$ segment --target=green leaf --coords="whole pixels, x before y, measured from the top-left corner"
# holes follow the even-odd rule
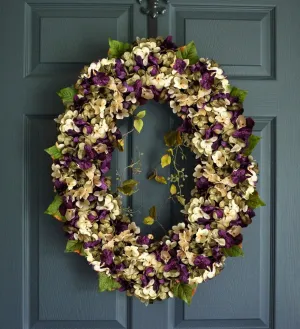
[[[166,154],[162,156],[161,159],[161,164],[162,168],[166,167],[166,166],[170,165],[171,161],[171,156],[168,154]]]
[[[155,178],[155,180],[159,183],[163,184],[167,184],[167,179],[166,181],[165,177],[156,175]]]
[[[248,147],[243,150],[243,154],[249,156],[252,152],[256,146],[259,142],[261,138],[261,137],[253,135],[252,134],[249,138],[248,143]]]
[[[68,104],[69,103],[73,103],[74,99],[74,97],[77,93],[77,90],[73,87],[75,86],[72,86],[64,88],[57,92],[57,94],[61,99],[64,105]]]
[[[173,183],[170,188],[170,191],[171,195],[175,195],[177,193],[177,189],[175,185]]]
[[[151,172],[148,176],[148,180],[151,180],[155,178],[157,174],[156,171]]]
[[[52,202],[48,207],[44,213],[52,216],[61,221],[65,221],[65,220],[64,216],[61,215],[59,211],[59,208],[63,201],[61,196],[57,195],[55,195],[54,199]]]
[[[136,192],[135,188],[138,184],[138,182],[137,181],[133,179],[128,179],[130,180],[125,180],[120,187],[117,188],[119,191],[125,195],[129,196],[135,193]]]
[[[133,179],[128,179],[130,180],[125,180],[122,185],[125,186],[129,186],[133,187],[137,185],[138,185],[138,181],[137,181]]]
[[[170,148],[166,151],[172,155],[174,154],[174,152],[172,148]]]
[[[198,62],[199,61],[199,57],[197,53],[196,45],[195,45],[194,41],[191,41],[190,43],[185,46],[178,48],[177,52],[176,53],[176,57],[182,59],[189,59],[189,64],[194,64]]]
[[[179,131],[170,131],[164,135],[164,139],[166,146],[171,147],[178,146],[176,145],[181,145],[182,143],[181,135]]]
[[[99,275],[99,284],[98,284],[100,293],[101,292],[108,291],[113,291],[120,288],[121,287],[119,283],[113,278],[110,276],[109,276],[103,272],[100,272]]]
[[[248,201],[247,199],[246,203],[249,207],[253,209],[263,206],[267,205],[261,200],[259,195],[257,191],[254,192],[254,193],[250,195]]]
[[[190,304],[196,288],[198,286],[195,284],[190,285],[192,284],[177,283],[172,289],[173,295],[183,300],[185,303]]]
[[[176,197],[179,203],[184,206],[185,204],[185,198],[181,196],[177,195]]]
[[[143,223],[146,225],[153,225],[154,221],[155,221],[154,218],[150,217],[152,216],[148,216],[144,218]]]
[[[120,58],[126,51],[130,51],[131,50],[131,46],[129,43],[125,43],[115,40],[111,40],[113,39],[109,38],[109,47],[108,56],[110,59],[113,58]]]
[[[59,159],[62,155],[61,150],[56,147],[56,145],[55,145],[51,147],[44,150],[53,158],[51,159]]]
[[[156,207],[154,206],[152,206],[149,210],[149,216],[155,219],[156,219],[157,213]]]
[[[146,114],[146,110],[142,110],[144,111],[141,111],[135,116],[140,119],[144,118]]]
[[[230,91],[231,96],[236,97],[238,97],[240,103],[243,103],[248,93],[248,91],[244,90],[238,88],[233,86],[231,89],[231,93]]]
[[[117,142],[117,147],[119,151],[123,152],[124,150],[124,140],[122,139],[118,139]]]
[[[140,133],[143,127],[143,120],[141,119],[135,119],[134,122],[134,128],[138,131],[136,132]]]
[[[82,255],[84,254],[83,243],[82,241],[74,240],[68,240],[66,247],[65,252],[74,252]]]
[[[238,247],[240,246],[235,245],[230,248],[222,248],[222,250],[225,256],[228,257],[235,257],[244,256],[244,252],[243,252],[242,248]]]

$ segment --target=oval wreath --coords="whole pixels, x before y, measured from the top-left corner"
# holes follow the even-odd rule
[[[99,273],[99,291],[120,289],[146,303],[178,296],[189,304],[198,284],[214,277],[223,269],[226,257],[243,255],[241,230],[252,222],[254,208],[264,205],[256,190],[258,167],[251,154],[260,137],[252,135],[254,120],[243,117],[243,102],[247,92],[230,85],[220,66],[212,60],[199,58],[193,42],[179,48],[168,38],[138,39],[132,45],[109,39],[109,56],[84,67],[75,85],[61,90],[58,94],[65,105],[65,112],[56,119],[59,133],[55,145],[46,150],[53,158],[52,175],[56,197],[45,212],[64,222],[64,228],[68,236],[66,252],[76,252],[85,257],[94,270]],[[158,242],[151,234],[142,236],[139,229],[122,208],[121,194],[130,195],[134,192],[138,182],[132,179],[124,181],[116,193],[111,190],[111,180],[106,175],[109,170],[113,152],[116,148],[123,150],[124,140],[116,122],[128,116],[134,116],[134,127],[139,133],[142,128],[145,110],[136,114],[135,110],[150,99],[169,104],[175,114],[183,120],[177,130],[166,134],[165,139],[168,149],[161,160],[162,166],[169,165],[178,147],[187,147],[194,153],[196,160],[194,175],[195,186],[187,203],[174,183],[170,188],[171,197],[178,200],[183,206],[184,221],[175,226]],[[155,210],[143,221],[149,224],[155,220]],[[151,177],[162,183],[166,183],[165,178],[154,173]]]

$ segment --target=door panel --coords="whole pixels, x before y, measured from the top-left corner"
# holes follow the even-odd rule
[[[274,52],[275,38],[275,4],[268,6],[254,5],[212,4],[208,5],[195,1],[184,2],[178,1],[172,1],[168,10],[169,17],[168,21],[161,17],[158,21],[158,28],[159,34],[173,34],[178,44],[185,44],[192,40],[196,43],[198,51],[201,56],[215,59],[224,69],[232,84],[250,91],[245,103],[246,114],[253,117],[256,121],[255,134],[263,137],[262,141],[255,151],[254,156],[260,166],[260,175],[259,192],[268,205],[257,210],[253,224],[245,231],[243,246],[245,257],[238,259],[229,259],[223,273],[217,278],[199,286],[191,306],[187,306],[179,301],[175,301],[175,325],[184,328],[189,327],[244,328],[272,328],[274,323],[275,283],[274,279],[275,271],[274,253],[275,239],[275,199],[274,201],[276,114],[273,108],[269,108],[268,103],[274,103],[274,89],[271,95],[265,95],[263,102],[254,99],[253,104],[249,104],[249,99],[253,101],[255,94],[261,96],[261,91],[257,92],[254,87],[259,85],[261,90],[266,90],[273,81],[265,82],[265,80],[275,80]]]
[[[219,62],[230,79],[273,79],[275,72],[275,5],[251,5],[231,4],[230,1],[221,5],[200,3],[203,1],[191,1],[187,2],[179,1],[172,1],[168,11],[168,21],[164,18],[159,18],[158,25],[159,34],[165,35],[170,34],[176,37],[177,44],[187,44],[191,39],[195,41],[198,51],[202,57],[212,58]]]
[[[300,266],[298,258],[300,225],[297,208],[300,196],[299,183],[298,126],[300,121],[298,91],[300,42],[298,36],[300,28],[299,5],[296,0],[236,1],[171,0],[166,13],[155,21],[141,14],[138,0],[63,0],[36,0],[32,1],[10,0],[0,7],[2,30],[3,50],[0,63],[3,74],[2,93],[3,126],[0,131],[3,150],[1,196],[2,245],[3,245],[0,287],[1,304],[0,329],[60,329],[117,328],[140,329],[209,328],[247,328],[300,329],[300,285],[298,277]],[[54,119],[63,109],[55,91],[74,82],[82,66],[107,55],[108,37],[130,42],[137,36],[172,35],[179,46],[194,39],[200,56],[213,58],[221,64],[233,84],[250,91],[245,103],[245,113],[256,120],[255,133],[263,138],[254,155],[260,166],[259,191],[268,206],[258,210],[253,223],[245,232],[243,245],[245,258],[229,259],[224,270],[220,276],[199,286],[190,307],[179,300],[169,300],[146,307],[136,299],[127,298],[124,293],[97,293],[97,276],[84,259],[74,254],[64,254],[66,240],[60,224],[43,213],[53,197],[51,179],[51,162],[43,150],[54,143],[56,134]],[[164,105],[150,102],[139,109],[147,109],[144,130],[127,136],[124,153],[114,153],[111,174],[116,185],[116,170],[126,178],[132,173],[125,169],[142,152],[142,174],[135,177],[141,182],[140,191],[124,203],[138,211],[133,218],[144,232],[160,237],[164,231],[160,225],[149,227],[141,223],[151,206],[156,205],[159,210],[159,221],[166,230],[181,219],[180,208],[170,201],[166,202],[168,189],[147,179],[147,174],[156,167],[165,151],[163,134],[178,124],[171,109]],[[182,165],[191,175],[195,160],[188,155]],[[121,129],[124,133],[132,129],[132,121],[123,120]],[[166,177],[170,174],[167,168],[159,171]],[[191,184],[187,183],[184,190],[188,193]]]
[[[145,21],[139,12],[139,8],[134,1],[98,1],[94,3],[73,3],[67,2],[63,3],[55,2],[50,3],[41,1],[34,3],[25,3],[24,13],[25,11],[24,75],[43,75],[47,74],[55,75],[68,72],[74,74],[80,71],[84,65],[107,55],[107,44],[109,36],[110,38],[128,42],[134,39],[136,35],[146,35],[146,26]]]

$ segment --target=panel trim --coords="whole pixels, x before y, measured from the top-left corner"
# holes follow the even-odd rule
[[[79,17],[99,17],[99,19],[106,16],[101,16],[103,10],[111,11],[111,17],[117,18],[117,23],[118,39],[128,42],[127,37],[132,39],[134,35],[135,24],[134,19],[136,14],[135,5],[131,3],[123,3],[112,1],[107,3],[32,3],[25,3],[24,14],[25,15],[24,22],[24,60],[23,77],[46,75],[72,73],[80,70],[87,63],[83,62],[65,63],[55,63],[41,62],[40,57],[41,29],[41,23],[43,18],[56,17],[68,17],[72,18]],[[123,15],[128,15],[127,26],[128,30],[124,29],[124,22]],[[112,6],[115,4],[116,8]],[[121,20],[122,24],[118,21]]]
[[[271,205],[269,214],[270,218],[270,241],[269,245],[270,249],[270,260],[269,297],[268,319],[263,319],[262,309],[260,309],[261,318],[253,319],[220,319],[186,320],[184,317],[185,303],[177,299],[174,302],[173,306],[169,308],[169,320],[175,315],[175,324],[171,328],[231,328],[246,328],[257,329],[261,328],[270,329],[274,329],[275,307],[275,234],[276,220],[275,216],[276,212],[275,204],[276,190],[276,172],[275,168],[276,154],[276,117],[270,117],[252,116],[256,123],[254,131],[259,131],[268,134],[268,138],[262,138],[261,153],[270,152],[270,160],[268,168],[263,169],[270,174],[270,185],[266,184],[267,191],[270,197],[267,204]],[[270,146],[267,141],[272,141]],[[260,296],[261,298],[267,296]]]
[[[244,80],[274,80],[276,77],[276,51],[275,46],[276,28],[275,21],[276,17],[275,6],[262,6],[258,5],[253,6],[235,5],[211,5],[199,4],[189,2],[183,5],[176,3],[169,4],[168,15],[168,19],[159,17],[158,20],[158,30],[160,35],[173,35],[179,45],[185,44],[191,40],[185,40],[185,20],[196,16],[204,20],[209,19],[253,20],[261,22],[261,32],[260,36],[261,46],[261,63],[258,65],[241,65],[219,64],[223,67],[229,78]]]
[[[97,328],[102,329],[110,328],[123,329],[127,328],[128,316],[128,299],[124,293],[116,293],[116,320],[85,320],[81,321],[57,320],[39,320],[39,295],[38,278],[39,272],[38,268],[39,264],[38,251],[39,238],[35,242],[31,239],[32,235],[38,235],[38,228],[39,224],[32,226],[31,218],[38,215],[38,207],[34,206],[39,204],[39,191],[32,190],[36,185],[31,182],[38,179],[37,175],[32,174],[32,167],[34,162],[39,166],[38,158],[31,148],[33,138],[38,139],[39,135],[38,129],[35,131],[32,123],[36,120],[53,120],[56,115],[44,115],[24,115],[23,120],[24,149],[23,158],[24,167],[23,172],[23,213],[22,228],[23,236],[22,245],[23,249],[22,262],[22,329],[69,329],[80,328],[84,329],[91,328]],[[118,160],[121,164],[127,163],[128,153],[124,152],[122,157],[118,154]],[[32,248],[32,243],[36,244],[36,248]],[[36,253],[32,254],[32,249],[36,250]]]

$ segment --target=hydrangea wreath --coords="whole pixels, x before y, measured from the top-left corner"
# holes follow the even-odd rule
[[[189,303],[197,285],[216,276],[223,269],[226,258],[243,255],[241,229],[250,224],[255,213],[253,209],[264,204],[256,190],[258,167],[251,154],[260,137],[252,135],[254,120],[243,117],[243,103],[246,92],[230,85],[228,80],[217,63],[212,60],[199,58],[193,41],[184,47],[177,47],[170,36],[166,38],[137,39],[132,45],[109,39],[109,56],[84,67],[75,85],[58,91],[66,110],[56,120],[59,131],[56,144],[45,151],[53,157],[52,175],[56,197],[45,212],[64,222],[64,229],[68,236],[66,252],[76,252],[83,256],[99,275],[99,291],[114,290],[126,291],[128,296],[135,296],[143,302],[148,303],[176,296]],[[137,226],[122,207],[122,194],[131,195],[136,191],[138,182],[133,179],[122,181],[115,192],[111,190],[111,179],[107,175],[115,148],[123,151],[124,139],[117,125],[117,121],[133,115],[135,129],[140,133],[146,111],[135,112],[139,106],[146,103],[150,99],[169,104],[174,114],[182,119],[181,126],[165,135],[166,153],[161,159],[161,167],[176,163],[175,154],[184,147],[192,151],[196,157],[194,175],[195,186],[187,203],[181,192],[182,182],[185,176],[180,168],[170,179],[170,197],[183,205],[183,221],[174,227],[158,242],[151,234],[143,236]],[[152,207],[144,223],[151,224],[155,221],[156,209]],[[166,185],[167,180],[155,172],[148,178]]]

